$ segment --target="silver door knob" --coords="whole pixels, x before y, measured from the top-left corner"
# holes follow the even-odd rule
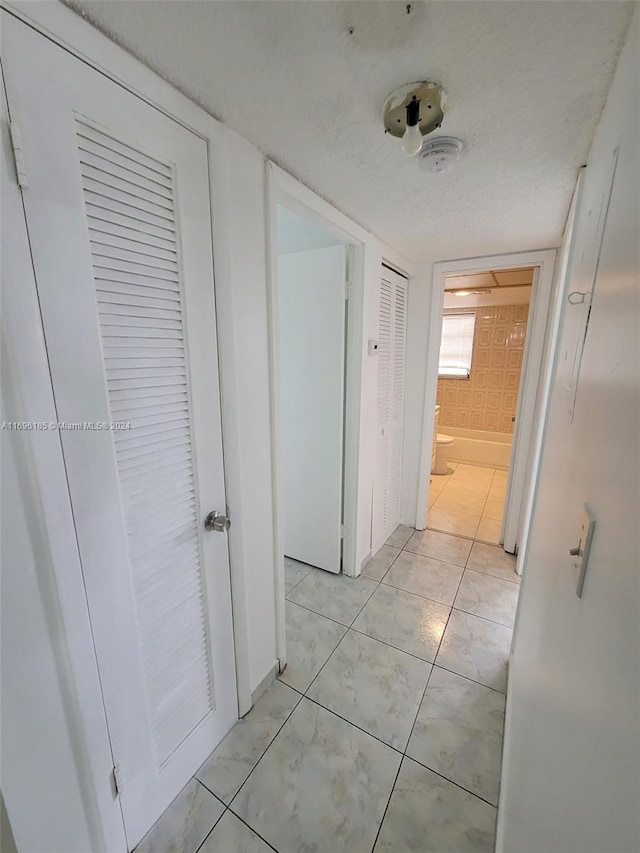
[[[221,514],[216,511],[211,511],[206,517],[204,523],[205,530],[212,531],[225,532],[229,530],[231,522],[227,516]]]

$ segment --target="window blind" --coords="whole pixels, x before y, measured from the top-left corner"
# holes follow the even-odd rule
[[[443,323],[438,375],[444,377],[458,377],[469,378],[471,366],[475,323],[475,313],[460,313],[456,314],[444,314]]]

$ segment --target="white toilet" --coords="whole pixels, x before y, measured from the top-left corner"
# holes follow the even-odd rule
[[[444,475],[449,473],[448,462],[448,458],[451,448],[455,442],[454,438],[445,434],[437,433],[436,442],[435,462],[431,473],[437,475]]]

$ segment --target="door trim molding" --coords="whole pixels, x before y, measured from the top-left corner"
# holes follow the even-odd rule
[[[509,522],[508,529],[503,528],[505,547],[514,546],[517,538],[529,523],[529,516],[523,509],[532,473],[530,448],[536,434],[541,412],[538,403],[540,386],[544,376],[545,341],[555,267],[556,249],[543,249],[524,252],[440,262],[433,265],[431,302],[426,322],[428,339],[419,476],[415,526],[422,531],[426,526],[430,462],[433,436],[433,413],[436,399],[438,366],[444,299],[445,276],[449,274],[469,274],[485,270],[532,266],[537,268],[530,303],[530,314],[518,400],[517,417],[512,448],[505,517]]]

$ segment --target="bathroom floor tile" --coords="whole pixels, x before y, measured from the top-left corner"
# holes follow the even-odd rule
[[[299,693],[277,679],[245,717],[237,723],[195,775],[209,790],[214,792],[224,802],[229,803],[301,698]]]
[[[486,500],[484,496],[476,495],[469,495],[460,492],[451,485],[443,490],[434,503],[433,508],[437,510],[442,510],[478,516],[482,514],[484,505]]]
[[[304,563],[302,563],[285,556],[284,558],[285,576],[285,595],[289,592],[303,579],[312,571],[312,567]]]
[[[400,549],[387,545],[383,545],[376,554],[371,561],[364,566],[362,570],[363,575],[376,581],[380,581],[384,576],[394,561],[400,553]]]
[[[434,661],[451,608],[421,597],[383,584],[378,588],[360,614],[353,625],[355,629],[395,647],[430,662]]]
[[[223,813],[226,807],[194,778],[185,787],[135,849],[135,853],[195,853]]]
[[[504,723],[505,696],[489,688],[434,666],[407,748],[407,755],[497,807],[500,778],[502,743]]]
[[[272,853],[272,848],[268,845],[245,824],[229,810],[227,810],[197,853]]]
[[[363,634],[350,630],[333,653],[307,694],[310,698],[398,750],[405,750],[432,666],[428,663]]]
[[[475,482],[490,485],[494,478],[494,469],[471,465],[467,463],[460,463],[456,468],[452,477],[455,482],[460,481]]]
[[[494,845],[496,810],[490,805],[410,759],[405,756],[373,853],[492,853]]]
[[[265,755],[232,803],[231,809],[280,853],[311,850],[315,853],[370,853],[388,801],[401,759],[398,752],[304,697]]]
[[[399,525],[394,532],[390,535],[385,544],[397,548],[402,549],[414,531],[414,528],[403,525]]]
[[[454,608],[494,621],[512,628],[514,623],[519,591],[519,585],[509,581],[486,574],[467,569],[464,573],[454,604]]]
[[[473,544],[471,540],[426,529],[415,532],[405,547],[406,550],[428,557],[461,567],[465,566]]]
[[[449,619],[435,663],[439,666],[471,679],[501,692],[506,692],[507,665],[511,642],[512,629],[474,615],[454,609]]]
[[[487,498],[482,514],[484,517],[496,520],[501,521],[504,513],[504,499]]]
[[[503,521],[486,518],[484,515],[480,520],[475,536],[476,539],[489,544],[498,545],[500,540],[500,534]]]
[[[287,657],[287,664],[279,679],[300,692],[304,693],[327,660],[346,632],[346,627],[289,601],[285,601],[285,612]]]
[[[452,605],[458,589],[464,570],[460,567],[406,551],[403,551],[384,577],[383,583],[410,592],[420,595],[445,605]]]
[[[480,521],[480,515],[473,515],[441,509],[434,506],[428,513],[427,520],[429,528],[443,532],[472,538],[474,537]]]
[[[341,574],[335,574],[315,569],[296,586],[288,596],[289,600],[348,627],[356,617],[377,586],[376,582],[366,577],[351,578]]]
[[[515,573],[516,557],[507,553],[501,548],[474,541],[467,564],[467,568],[519,583],[521,578]]]

